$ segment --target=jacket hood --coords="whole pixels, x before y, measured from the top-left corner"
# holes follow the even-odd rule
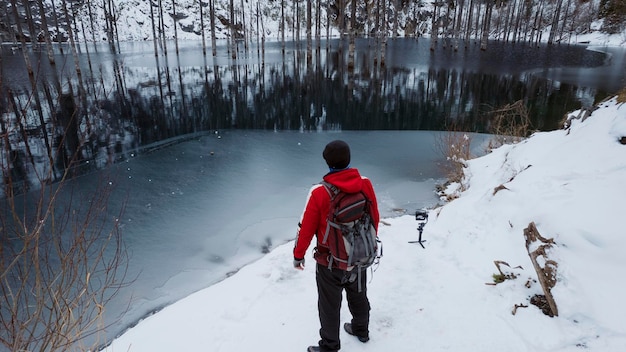
[[[362,190],[363,186],[363,180],[357,168],[349,168],[344,170],[333,172],[327,174],[323,177],[324,181],[334,185],[342,191],[348,193],[354,193]]]

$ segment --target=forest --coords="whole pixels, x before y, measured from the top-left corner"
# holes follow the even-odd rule
[[[121,1],[117,0],[1,0],[0,5],[3,14],[0,18],[0,39],[4,42],[39,42],[44,43],[75,41],[91,42],[106,41],[114,48],[118,41],[154,41],[156,50],[158,42],[168,39],[197,39],[214,47],[216,39],[247,42],[271,40],[309,40],[332,36],[383,37],[428,37],[454,39],[453,45],[458,49],[459,41],[479,40],[484,47],[488,40],[523,42],[572,43],[578,35],[597,30],[610,34],[620,33],[625,30],[626,2],[619,0],[451,0],[445,1],[401,0],[180,0]],[[593,23],[601,23],[600,28],[592,28]]]

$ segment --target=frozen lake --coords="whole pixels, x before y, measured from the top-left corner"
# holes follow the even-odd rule
[[[259,258],[273,247],[293,239],[309,188],[320,180],[328,170],[321,155],[324,145],[334,139],[343,139],[350,144],[352,151],[352,165],[373,181],[382,215],[388,217],[435,205],[439,201],[434,188],[444,177],[438,167],[442,157],[437,148],[440,132],[418,131],[374,131],[312,133],[228,130],[199,136],[151,153],[139,154],[102,172],[116,184],[112,205],[120,205],[127,200],[122,229],[125,242],[130,254],[128,278],[136,278],[131,285],[123,289],[107,307],[106,323],[116,323],[106,332],[110,339],[145,316],[191,293],[217,282],[244,265]],[[91,190],[95,174],[78,180],[79,186]],[[472,140],[478,145],[485,136],[476,134]]]

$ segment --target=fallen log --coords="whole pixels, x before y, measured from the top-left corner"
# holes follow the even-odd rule
[[[549,307],[549,311],[544,310],[550,317],[558,316],[558,311],[556,303],[550,290],[556,285],[556,271],[558,264],[554,261],[548,258],[548,251],[554,243],[553,239],[547,239],[541,236],[534,222],[531,222],[524,231],[524,235],[528,254],[534,267],[545,296],[545,299]],[[543,268],[536,259],[542,257],[545,264]]]

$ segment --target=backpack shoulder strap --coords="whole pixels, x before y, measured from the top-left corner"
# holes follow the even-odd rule
[[[340,190],[334,185],[325,181],[322,181],[321,183],[324,187],[328,193],[331,199],[331,200],[339,194]]]
[[[321,184],[327,192],[329,196],[331,204],[340,191],[336,186],[326,181],[322,181]],[[340,229],[340,226],[336,224],[329,218],[327,218],[327,224],[325,232],[322,243],[326,245],[331,227],[338,229]],[[329,263],[329,269],[332,265],[332,259]]]

